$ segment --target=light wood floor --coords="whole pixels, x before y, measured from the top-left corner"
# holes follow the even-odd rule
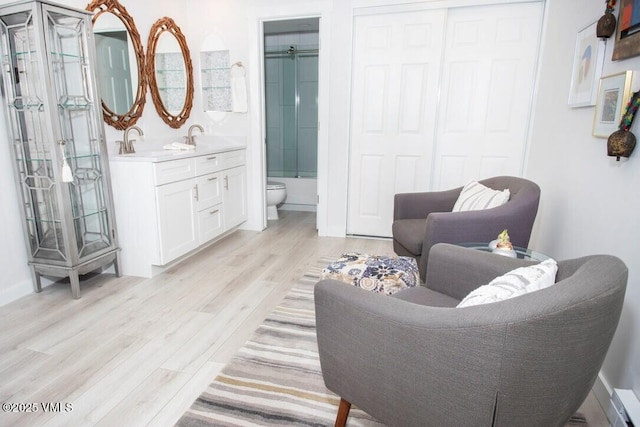
[[[283,211],[279,221],[270,221],[268,229],[262,232],[238,231],[152,279],[133,277],[117,278],[107,273],[86,278],[81,283],[82,299],[72,300],[69,283],[55,283],[38,294],[33,294],[0,308],[0,402],[25,403],[24,409],[38,408],[36,413],[0,413],[0,426],[172,426],[271,310],[320,256],[334,256],[350,251],[392,255],[392,246],[389,240],[318,237],[315,228],[315,214]],[[590,427],[603,427],[608,425],[596,399],[591,394],[581,410],[587,415]],[[60,412],[45,411],[42,403],[60,403]]]

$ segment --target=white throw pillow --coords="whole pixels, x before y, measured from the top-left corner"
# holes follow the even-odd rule
[[[464,307],[490,303],[504,300],[548,287],[554,284],[557,271],[557,263],[554,259],[549,259],[532,266],[517,268],[507,273],[492,280],[489,284],[481,286],[470,293],[459,303],[457,307]]]
[[[504,204],[510,199],[510,191],[507,189],[501,191],[491,189],[476,181],[472,181],[464,186],[456,202],[452,211],[454,212],[478,210],[493,208]]]

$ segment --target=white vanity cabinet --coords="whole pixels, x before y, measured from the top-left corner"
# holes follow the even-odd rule
[[[232,227],[242,223],[247,219],[247,210],[245,152],[240,150],[235,152],[230,152],[222,161],[224,170],[222,175],[223,187],[224,221]]]
[[[171,183],[156,187],[156,197],[160,247],[153,264],[163,265],[196,248],[199,244],[199,240],[197,224],[197,204],[194,200],[195,190],[193,179],[189,179]]]
[[[226,151],[203,154],[196,152],[177,159],[164,157],[147,159],[143,156],[111,160],[116,219],[120,227],[122,267],[123,274],[147,277],[152,277],[173,261],[205,245],[238,226],[246,220],[246,161],[244,148]]]
[[[246,178],[246,171],[245,166],[241,166],[228,169],[224,173],[224,202],[225,210],[224,215],[226,224],[239,224],[245,221],[247,217]]]

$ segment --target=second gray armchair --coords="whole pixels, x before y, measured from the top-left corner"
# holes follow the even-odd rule
[[[510,199],[506,204],[491,209],[457,212],[451,212],[463,187],[437,192],[407,193],[396,194],[394,201],[394,220],[392,228],[394,250],[398,255],[414,257],[418,263],[421,280],[425,280],[429,249],[437,243],[490,242],[503,230],[507,229],[512,242],[515,246],[527,247],[532,229],[537,213],[540,196],[540,189],[537,184],[523,178],[508,176],[499,176],[478,181],[484,185],[495,190],[510,189]]]
[[[469,292],[514,269],[536,263],[447,244],[437,244],[431,250],[426,284],[398,292],[393,297],[376,294],[334,280],[321,280],[315,287],[316,324],[320,363],[326,387],[342,398],[335,425],[344,425],[351,403],[388,426],[421,426],[562,427],[578,409],[594,384],[619,321],[627,283],[628,269],[620,259],[609,255],[595,255],[559,261],[555,285],[499,302],[462,308],[455,307]]]

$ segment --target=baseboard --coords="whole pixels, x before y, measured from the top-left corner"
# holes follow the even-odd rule
[[[611,397],[613,393],[613,390],[608,383],[602,374],[600,371],[592,389],[594,394],[603,411],[609,419],[609,411],[611,404]]]
[[[25,280],[21,282],[1,291],[0,292],[0,306],[6,305],[21,298],[34,292],[33,285],[31,280]]]

